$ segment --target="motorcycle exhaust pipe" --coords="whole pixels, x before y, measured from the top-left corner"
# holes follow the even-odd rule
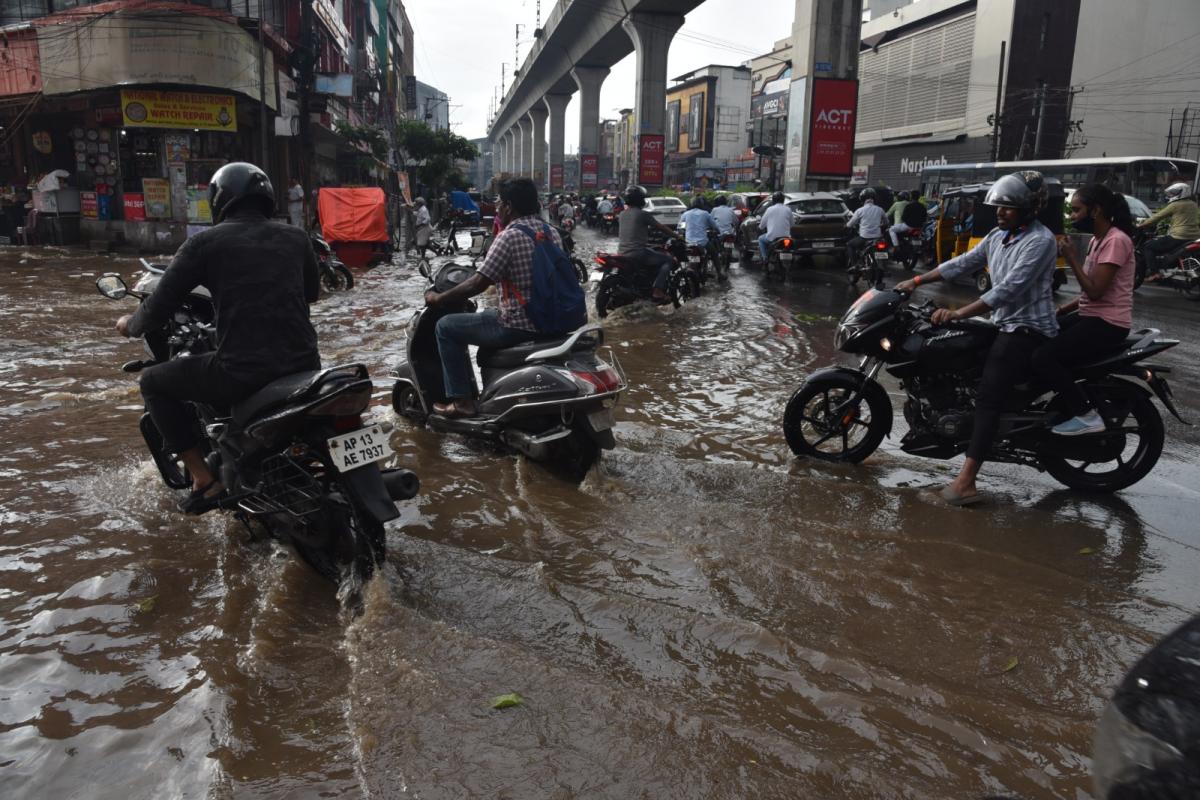
[[[383,470],[382,477],[390,499],[394,501],[408,500],[416,496],[420,488],[420,482],[418,476],[410,470],[404,469]]]

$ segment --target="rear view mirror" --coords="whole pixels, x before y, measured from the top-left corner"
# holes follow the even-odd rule
[[[98,291],[103,295],[111,299],[121,299],[127,296],[128,292],[127,286],[120,275],[115,273],[107,273],[97,279],[96,284]]]

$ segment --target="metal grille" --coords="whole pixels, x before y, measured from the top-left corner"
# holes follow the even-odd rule
[[[321,500],[324,493],[321,484],[300,464],[288,456],[281,454],[264,460],[262,470],[261,491],[256,495],[242,500],[239,504],[245,511],[253,514],[284,513],[301,519],[321,511]]]
[[[928,127],[934,122],[961,120],[965,116],[972,58],[975,15],[971,14],[880,46],[877,51],[862,52],[859,57],[860,91],[857,131],[859,135],[884,134],[894,129],[915,125]]]

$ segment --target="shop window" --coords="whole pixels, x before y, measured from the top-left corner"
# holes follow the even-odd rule
[[[49,0],[0,0],[0,25],[7,25],[41,17],[50,13],[50,5]]]

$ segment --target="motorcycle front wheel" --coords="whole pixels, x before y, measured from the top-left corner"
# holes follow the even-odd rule
[[[335,263],[328,266],[322,276],[322,281],[326,289],[331,292],[347,291],[353,288],[354,284],[353,274],[346,266],[340,263]]]
[[[786,441],[794,454],[832,462],[860,463],[877,449],[891,426],[892,408],[885,391],[876,381],[839,372],[822,374],[805,381],[789,400],[784,413],[783,425]],[[851,403],[862,379],[866,382],[858,399]]]
[[[1160,414],[1148,395],[1136,387],[1102,387],[1092,386],[1087,388],[1089,397],[1097,402],[1108,426],[1106,432],[1075,437],[1063,437],[1047,434],[1053,437],[1039,456],[1040,465],[1060,483],[1077,490],[1100,492],[1115,492],[1137,483],[1151,471],[1161,454],[1165,438],[1164,425]]]

